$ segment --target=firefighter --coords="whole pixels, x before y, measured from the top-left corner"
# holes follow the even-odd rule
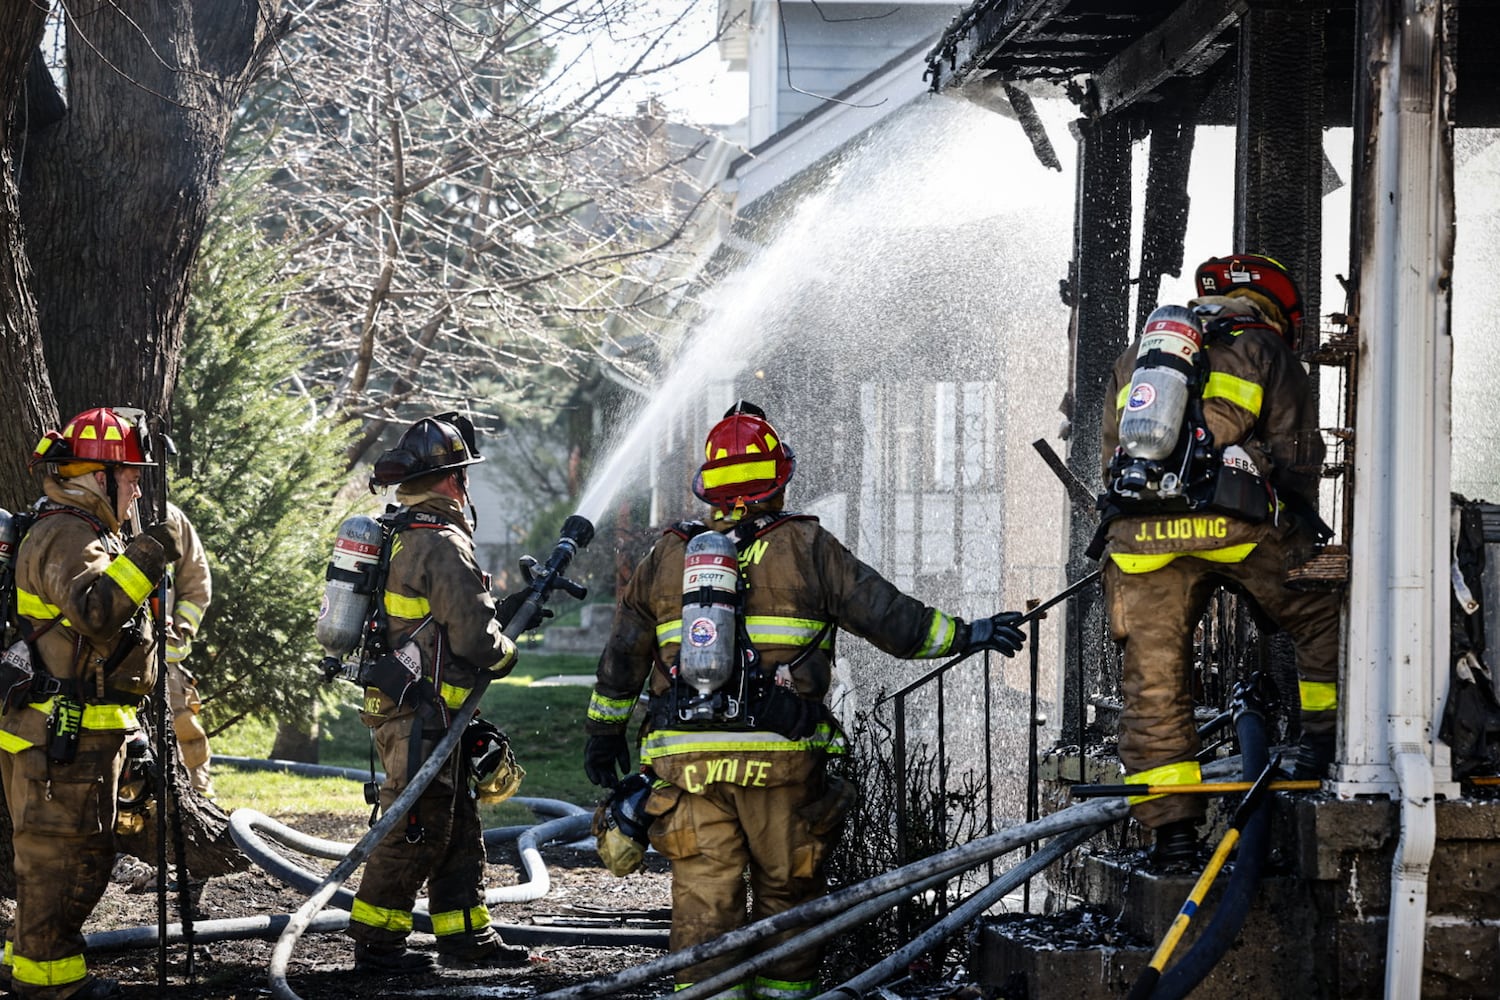
[[[22,540],[16,562],[16,604],[30,664],[31,678],[14,690],[0,724],[0,775],[12,824],[17,887],[15,920],[5,957],[14,995],[31,1000],[98,1000],[122,995],[116,981],[89,974],[84,960],[82,926],[104,892],[115,857],[116,788],[123,762],[126,736],[137,730],[137,710],[154,683],[157,662],[148,599],[181,549],[174,524],[150,525],[127,543],[120,532],[140,496],[141,469],[151,465],[141,427],[115,409],[97,408],[83,412],[39,441],[29,465],[43,468],[43,496],[34,511],[36,519]]]
[[[682,950],[745,924],[747,868],[751,918],[763,919],[826,893],[825,861],[854,795],[850,786],[827,771],[828,758],[845,753],[845,736],[823,702],[830,687],[836,629],[843,628],[902,658],[935,658],[991,648],[1011,657],[1025,641],[1013,612],[967,623],[907,596],[858,559],[812,517],[784,511],[785,490],[795,468],[794,453],[756,406],[741,401],[709,433],[693,492],[712,508],[709,523],[683,522],[665,533],[635,570],[619,600],[610,638],[600,660],[586,725],[585,772],[592,783],[615,788],[629,763],[626,723],[649,679],[649,723],[640,747],[640,762],[655,778],[645,809],[651,846],[672,861],[672,951]],[[721,532],[735,544],[727,560],[742,598],[740,611],[723,627],[736,630],[735,668],[721,691],[706,694],[684,686],[677,672],[684,642],[695,645],[723,632],[685,613],[684,564],[689,539],[702,532]],[[820,953],[810,948],[772,966],[724,994],[781,1000],[814,996]],[[679,989],[722,971],[744,956],[725,954],[677,972]],[[600,840],[603,850],[629,837]]]
[[[464,513],[469,500],[467,467],[483,460],[476,448],[473,424],[454,412],[418,420],[402,436],[396,448],[381,455],[370,478],[371,490],[395,485],[401,509],[389,544],[382,604],[388,653],[377,661],[366,688],[361,719],[372,731],[386,776],[380,790],[380,805],[388,809],[438,742],[481,673],[498,678],[512,671],[517,647],[501,630],[487,575],[476,564],[471,526]],[[355,941],[355,970],[374,973],[419,972],[431,967],[429,956],[406,949],[414,901],[424,881],[427,885],[438,957],[445,964],[480,967],[528,962],[527,949],[506,945],[494,929],[484,901],[483,877],[485,854],[476,801],[469,792],[468,754],[452,754],[405,819],[371,853],[351,912],[348,933]]]
[[[207,556],[197,532],[183,511],[175,503],[167,502],[167,517],[178,529],[183,554],[172,566],[171,603],[171,624],[167,639],[167,691],[174,729],[183,764],[189,773],[193,788],[205,797],[213,798],[208,735],[199,717],[202,705],[195,677],[184,665],[212,597],[212,580]]]
[[[1317,484],[1324,452],[1309,377],[1295,353],[1304,307],[1296,284],[1283,266],[1265,255],[1242,254],[1208,259],[1196,272],[1197,297],[1188,303],[1203,331],[1198,398],[1188,413],[1198,413],[1211,442],[1195,509],[1147,495],[1122,501],[1117,488],[1130,457],[1118,448],[1122,413],[1149,403],[1150,392],[1130,399],[1139,339],[1118,358],[1106,398],[1117,400],[1103,420],[1102,448],[1106,483],[1113,483],[1106,520],[1107,554],[1104,575],[1111,632],[1124,648],[1119,753],[1129,781],[1161,785],[1199,781],[1198,742],[1190,686],[1193,634],[1213,591],[1224,585],[1247,595],[1259,612],[1290,634],[1297,648],[1301,734],[1293,777],[1321,777],[1333,758],[1337,705],[1336,687],[1341,601],[1336,593],[1292,590],[1286,584],[1286,571],[1306,559],[1328,532],[1317,513]],[[1187,794],[1132,798],[1134,818],[1154,831],[1153,859],[1164,867],[1190,862],[1197,856],[1197,825],[1204,815],[1204,797]],[[1191,418],[1183,422],[1182,435],[1191,434]]]

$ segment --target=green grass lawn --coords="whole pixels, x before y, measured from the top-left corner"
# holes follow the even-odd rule
[[[530,686],[534,680],[557,675],[593,676],[597,660],[592,656],[524,652],[514,673],[490,685],[481,704],[481,714],[506,732],[526,776],[518,795],[556,799],[591,807],[600,793],[582,774],[583,727],[591,688],[583,685]],[[365,810],[360,782],[334,778],[318,779],[229,770],[228,766],[215,766],[215,783],[221,807],[252,807],[273,816],[320,811]],[[348,683],[338,682],[339,708],[321,719],[320,764],[368,769],[370,759],[370,734],[357,717],[359,691]],[[273,726],[246,722],[212,739],[215,754],[252,757],[266,757],[274,740]],[[530,815],[518,807],[503,805],[489,816],[500,823],[518,822]]]

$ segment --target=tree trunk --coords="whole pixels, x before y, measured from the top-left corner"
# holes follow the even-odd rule
[[[213,0],[121,6],[67,0],[67,115],[27,137],[21,186],[23,218],[42,339],[62,417],[96,405],[134,405],[162,414],[173,389],[182,342],[189,276],[209,211],[233,111],[274,38],[279,0]]]
[[[35,0],[0,0],[0,24],[8,26],[0,35],[0,380],[5,386],[10,419],[0,422],[0,505],[11,511],[34,498],[25,463],[43,428],[56,421],[56,406],[49,386],[42,354],[36,303],[32,290],[32,267],[26,256],[15,164],[28,119],[25,85],[29,64],[41,38],[47,9]]]
[[[302,730],[294,723],[284,720],[279,723],[276,737],[269,756],[273,759],[286,760],[307,763],[317,763],[319,759],[319,727],[316,715],[318,704],[314,701],[314,716],[309,731]]]

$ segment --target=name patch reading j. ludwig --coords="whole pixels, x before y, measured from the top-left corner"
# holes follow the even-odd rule
[[[1176,518],[1151,520],[1142,522],[1134,539],[1138,542],[1201,539],[1224,539],[1228,533],[1228,518],[1221,516],[1185,516]]]

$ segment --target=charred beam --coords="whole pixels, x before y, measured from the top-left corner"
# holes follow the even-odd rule
[[[1094,74],[1094,83],[1101,112],[1105,113],[1134,104],[1173,76],[1192,76],[1200,74],[1220,58],[1230,46],[1219,39],[1248,9],[1247,0],[1191,0],[1178,8],[1160,24]]]

